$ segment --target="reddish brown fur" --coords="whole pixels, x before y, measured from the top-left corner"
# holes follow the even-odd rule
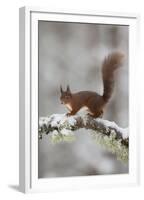
[[[102,74],[104,86],[104,91],[102,96],[92,91],[81,91],[76,93],[72,93],[70,90],[69,86],[68,86],[66,91],[63,91],[61,86],[61,96],[60,98],[62,103],[66,105],[68,108],[70,112],[66,114],[68,115],[66,116],[74,115],[83,107],[87,107],[89,115],[96,118],[102,116],[104,108],[111,96],[113,91],[114,81],[114,71],[118,68],[120,67],[122,60],[123,56],[124,55],[118,52],[116,52],[111,54],[104,60],[102,67]]]

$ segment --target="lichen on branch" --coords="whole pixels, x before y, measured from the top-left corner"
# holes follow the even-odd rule
[[[109,151],[116,155],[118,159],[123,160],[121,161],[127,162],[128,160],[129,139],[128,135],[128,131],[127,127],[126,129],[120,127],[114,122],[110,122],[110,121],[99,118],[93,118],[87,115],[76,115],[68,117],[64,114],[54,114],[48,117],[40,117],[39,120],[39,139],[42,139],[43,135],[46,134],[50,134],[51,140],[55,143],[65,141],[73,141],[75,138],[75,131],[79,129],[84,128],[89,130],[88,132],[97,143],[104,147]]]

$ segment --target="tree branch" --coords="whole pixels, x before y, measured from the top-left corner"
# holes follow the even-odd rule
[[[122,160],[126,162],[128,161],[128,150],[129,144],[128,129],[124,129],[119,127],[115,122],[110,122],[110,121],[99,118],[95,119],[87,115],[79,116],[81,115],[73,115],[75,116],[68,117],[64,114],[54,114],[48,117],[41,117],[39,120],[39,139],[42,139],[43,135],[46,134],[50,134],[51,136],[52,142],[69,141],[73,140],[75,137],[74,131],[83,128],[87,129],[89,134],[93,137],[96,142],[103,146],[108,150],[116,155],[118,159]]]

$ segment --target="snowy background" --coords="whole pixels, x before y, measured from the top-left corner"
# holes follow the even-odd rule
[[[125,53],[125,59],[124,66],[117,72],[115,77],[116,81],[113,95],[104,113],[104,118],[115,122],[120,126],[124,128],[128,126],[128,26],[112,25],[85,24],[75,23],[63,23],[39,21],[39,117],[50,115],[54,113],[63,113],[67,112],[66,108],[60,104],[59,98],[60,94],[59,88],[61,83],[65,88],[68,83],[72,91],[87,90],[92,90],[102,94],[103,88],[101,73],[101,65],[105,56],[115,50],[119,50]],[[62,143],[53,145],[46,135],[39,143],[39,150],[38,154],[39,158],[39,178],[69,176],[91,175],[128,173],[128,166],[120,161],[117,161],[115,156],[98,146],[89,136],[86,130],[77,131],[77,140],[71,143]]]

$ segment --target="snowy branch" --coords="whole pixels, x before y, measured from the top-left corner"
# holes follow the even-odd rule
[[[56,143],[56,142],[67,141],[72,141],[75,137],[74,131],[75,131],[82,128],[89,130],[88,132],[93,138],[97,143],[103,146],[108,150],[113,153],[116,154],[117,158],[126,162],[128,161],[128,148],[129,144],[128,129],[124,129],[119,127],[115,122],[110,122],[110,121],[99,118],[95,119],[87,115],[79,116],[81,115],[76,115],[69,117],[68,117],[64,114],[54,114],[48,117],[41,117],[39,120],[39,139],[42,139],[43,135],[46,134],[50,134],[52,141]]]

